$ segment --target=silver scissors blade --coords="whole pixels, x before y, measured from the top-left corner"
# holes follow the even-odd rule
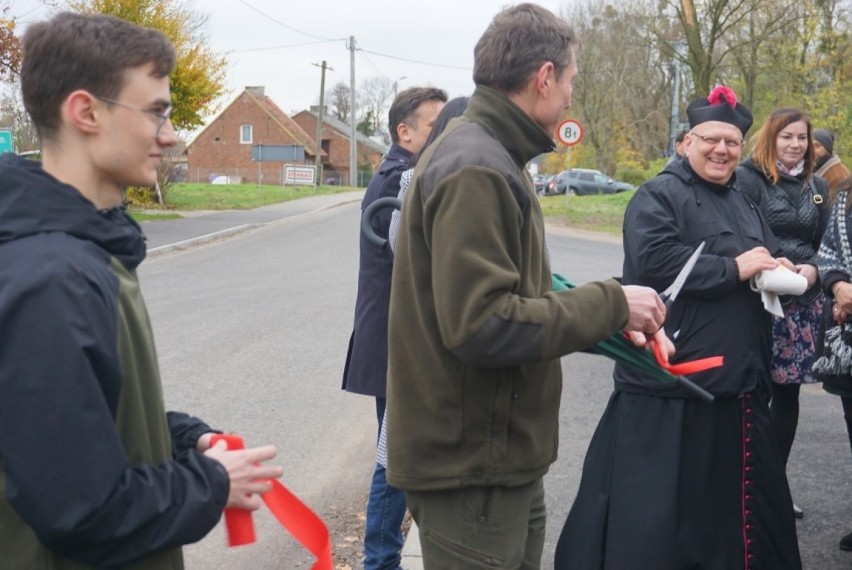
[[[673,304],[684,284],[694,267],[703,249],[705,243],[703,240],[684,265],[671,285],[664,290],[660,296],[668,309]]]

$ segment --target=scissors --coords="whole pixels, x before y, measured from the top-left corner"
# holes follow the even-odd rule
[[[703,240],[686,262],[671,285],[664,290],[659,296],[664,303],[667,311],[671,308],[687,279],[691,273],[705,245]]]
[[[715,357],[678,365],[665,365],[660,346],[654,343],[653,352],[658,364],[675,376],[678,383],[707,403],[714,401],[714,396],[684,376],[688,372],[682,369],[685,364],[693,373],[723,365],[722,357]],[[705,245],[703,240],[686,262],[671,285],[662,292],[659,296],[666,306],[667,314],[674,303],[682,288],[693,269]],[[679,331],[675,331],[674,338],[676,338]]]

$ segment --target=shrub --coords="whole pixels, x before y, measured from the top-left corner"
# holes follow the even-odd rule
[[[617,170],[615,178],[616,180],[626,182],[636,186],[640,185],[647,180],[645,171],[636,167],[624,167]]]

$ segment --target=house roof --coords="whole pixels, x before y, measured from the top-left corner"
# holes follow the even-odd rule
[[[304,146],[306,155],[315,156],[317,144],[315,140],[294,121],[269,97],[265,95],[262,87],[248,87],[229,103],[215,119],[210,121],[195,137],[188,147],[192,146],[209,127],[220,117],[226,114],[243,95],[247,97],[258,105],[295,143]],[[327,155],[326,151],[321,151],[323,156]]]
[[[351,131],[351,126],[335,117],[323,114],[323,123],[340,133],[345,137],[349,138]],[[356,142],[366,146],[375,151],[383,155],[387,153],[388,147],[380,144],[359,132],[356,131]],[[318,118],[318,113],[311,110],[306,110],[302,113],[307,113]]]
[[[250,98],[257,102],[270,116],[292,139],[305,147],[305,153],[315,157],[317,142],[275,104],[273,100],[265,95],[259,95],[247,89],[245,93]],[[323,156],[327,154],[323,151],[321,151]]]

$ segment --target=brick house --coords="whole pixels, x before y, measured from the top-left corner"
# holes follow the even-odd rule
[[[304,130],[275,104],[265,93],[264,87],[248,87],[196,136],[186,149],[187,159],[188,180],[192,182],[207,182],[218,176],[225,176],[234,181],[249,183],[279,184],[283,183],[283,169],[285,164],[314,164],[316,147],[315,139]],[[304,161],[252,161],[252,148],[256,145],[296,145],[304,147]]]
[[[324,112],[321,148],[324,154],[323,159],[323,181],[333,181],[338,184],[348,184],[350,173],[350,125]],[[370,178],[380,165],[383,156],[389,149],[360,133],[356,133],[356,160],[360,186],[366,186]],[[318,114],[318,106],[295,114],[291,117],[302,129],[316,137]]]

